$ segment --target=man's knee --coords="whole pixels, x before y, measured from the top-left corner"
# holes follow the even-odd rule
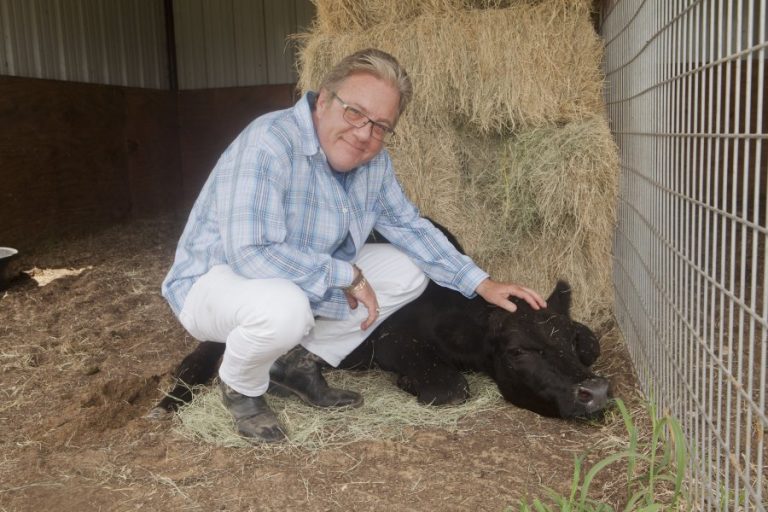
[[[301,340],[314,326],[314,319],[307,295],[295,284],[286,280],[270,280],[270,301],[261,301],[243,306],[239,321],[241,331],[244,336],[255,340],[264,341],[268,340],[287,350],[298,344]]]

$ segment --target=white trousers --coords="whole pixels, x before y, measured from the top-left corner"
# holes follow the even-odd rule
[[[247,396],[260,396],[266,392],[269,382],[269,368],[278,357],[299,344],[335,367],[363,341],[386,318],[421,294],[427,285],[427,278],[406,255],[388,244],[367,244],[361,249],[355,262],[361,269],[376,293],[381,313],[373,326],[362,332],[360,325],[369,314],[362,303],[344,320],[336,320],[313,316],[307,296],[297,285],[287,279],[248,279],[236,274],[227,264],[213,267],[195,283],[188,294],[179,317],[182,324],[191,335],[201,341],[213,341],[227,343],[219,373],[221,380],[235,390]]]

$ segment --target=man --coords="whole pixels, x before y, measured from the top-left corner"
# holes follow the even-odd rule
[[[385,144],[392,137],[399,118],[413,94],[409,77],[392,56],[372,48],[349,55],[328,73],[317,94],[310,91],[291,109],[270,113],[253,121],[222,154],[196,201],[178,246],[174,263],[163,284],[163,294],[184,327],[196,339],[227,343],[219,373],[222,397],[241,435],[270,443],[284,439],[284,432],[263,398],[265,391],[296,395],[306,402],[319,407],[359,406],[363,399],[358,393],[329,387],[321,373],[322,361],[336,367],[379,323],[425,290],[427,277],[472,297],[476,292],[488,301],[514,312],[510,294],[524,299],[537,309],[546,305],[537,293],[522,286],[495,282],[468,257],[460,254],[405,196],[396,179]],[[393,244],[364,244],[373,227]]]

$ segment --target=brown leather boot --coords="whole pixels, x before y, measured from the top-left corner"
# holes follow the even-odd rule
[[[266,402],[263,396],[251,397],[241,394],[221,381],[219,385],[223,403],[235,419],[238,432],[245,437],[270,443],[284,441],[286,437],[279,424],[277,418]]]
[[[332,388],[328,385],[321,372],[322,359],[298,345],[276,360],[270,370],[270,383],[269,392],[281,396],[288,396],[293,393],[306,403],[318,407],[357,407],[363,404],[363,399],[361,395],[353,391]]]

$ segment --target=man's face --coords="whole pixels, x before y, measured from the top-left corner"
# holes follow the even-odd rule
[[[338,172],[348,172],[366,163],[376,156],[383,149],[383,142],[372,136],[370,122],[357,129],[344,119],[344,107],[341,102],[333,97],[330,91],[323,89],[319,95],[313,117],[318,139],[331,167]],[[358,110],[374,121],[393,128],[397,120],[399,104],[399,90],[388,82],[366,73],[356,73],[345,79],[334,93],[348,105]]]

